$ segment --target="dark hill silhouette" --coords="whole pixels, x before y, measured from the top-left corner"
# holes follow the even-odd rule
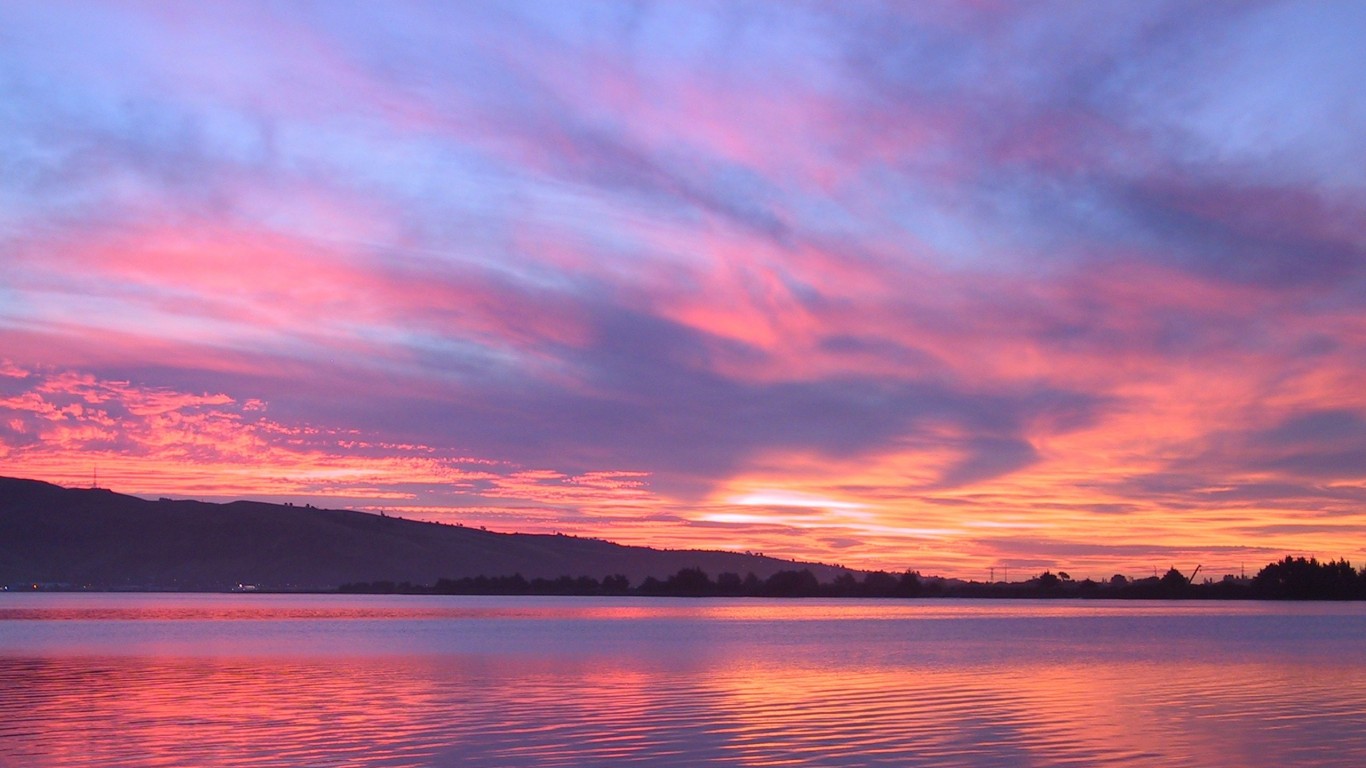
[[[660,550],[569,536],[495,533],[473,528],[421,522],[354,511],[322,509],[244,501],[221,504],[182,500],[151,501],[102,489],[72,489],[32,480],[0,478],[0,584],[42,583],[101,589],[138,588],[221,591],[243,583],[283,589],[331,589],[348,582],[389,580],[428,584],[443,578],[521,574],[530,577],[626,575],[634,585],[649,576],[662,580],[684,568],[699,568],[711,573],[754,573],[761,579],[783,570],[807,568],[822,581],[831,580],[844,569],[746,554],[695,550]]]

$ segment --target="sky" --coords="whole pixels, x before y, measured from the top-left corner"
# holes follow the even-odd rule
[[[155,497],[291,501],[521,532],[558,532],[661,547],[726,549],[844,565],[981,579],[1062,570],[1079,579],[1203,568],[1215,578],[1292,554],[1366,561],[1366,46],[1366,5],[1355,2],[550,2],[15,2],[0,3],[0,473]]]

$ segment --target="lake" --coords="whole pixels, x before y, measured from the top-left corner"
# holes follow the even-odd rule
[[[76,594],[0,593],[0,766],[611,766],[1226,766],[1233,768],[1366,765],[1366,605],[1356,603],[801,600],[280,595]]]

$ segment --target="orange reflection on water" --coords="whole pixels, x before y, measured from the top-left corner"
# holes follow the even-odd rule
[[[950,668],[932,666],[851,668],[768,666],[744,666],[732,674],[710,676],[707,685],[723,692],[733,750],[742,765],[773,765],[801,755],[825,755],[834,750],[857,756],[888,754],[923,765],[1130,765],[1241,766],[1278,765],[1267,756],[1286,749],[1285,734],[1268,733],[1282,718],[1297,718],[1307,731],[1294,739],[1293,752],[1317,756],[1301,764],[1344,765],[1362,754],[1360,744],[1341,751],[1339,734],[1306,711],[1321,712],[1326,701],[1332,711],[1363,717],[1363,707],[1342,687],[1366,683],[1361,669],[1314,669],[1299,665],[1156,664],[1119,662],[1080,666],[1062,661],[1038,666]]]
[[[155,599],[114,596],[29,600],[29,618],[0,617],[0,764],[53,768],[104,766],[558,766],[633,763],[654,765],[1189,766],[1269,768],[1286,764],[1357,765],[1366,757],[1366,665],[1354,640],[1366,617],[1350,606],[1201,605],[865,601],[511,600],[290,597],[256,602],[258,613],[244,616],[242,596]],[[22,638],[65,634],[96,633],[97,645],[47,643],[21,653]]]

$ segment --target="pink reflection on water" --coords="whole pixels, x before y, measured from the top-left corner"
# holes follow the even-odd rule
[[[61,768],[73,766],[559,766],[634,763],[654,765],[1199,766],[1359,765],[1366,754],[1366,669],[1360,650],[1334,656],[1327,633],[1360,630],[1362,611],[1325,606],[1289,610],[1256,605],[1100,605],[1015,603],[624,600],[513,600],[207,596],[135,598],[76,596],[42,618],[43,606],[30,602],[28,619],[0,618],[0,764]],[[153,645],[16,653],[16,638],[54,624],[79,633],[104,623],[178,638],[161,652]],[[1266,639],[1207,642],[1230,626],[1260,627]],[[288,654],[264,653],[275,645],[249,640],[252,634],[279,634],[296,643]],[[90,619],[99,610],[140,618]]]

